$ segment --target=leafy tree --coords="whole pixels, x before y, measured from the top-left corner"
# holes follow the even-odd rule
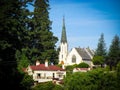
[[[117,74],[117,86],[119,90],[120,84],[120,61],[117,65],[117,70],[116,68]]]
[[[55,87],[51,90],[64,90],[64,88],[63,87],[59,85],[55,85]]]
[[[47,82],[45,83],[37,84],[36,86],[31,89],[33,90],[64,90],[64,88],[60,85],[55,84],[51,82]]]
[[[103,73],[102,77],[101,75],[101,79],[100,82],[101,80],[101,85],[99,86],[99,90],[117,90],[116,83],[117,85],[116,73],[112,73],[108,72],[107,73]]]
[[[0,1],[0,61],[1,59],[0,64],[0,73],[1,71],[0,79],[1,89],[3,86],[5,90],[6,87],[4,87],[5,85],[11,89],[13,89],[13,85],[18,86],[16,82],[15,84],[15,81],[18,82],[14,79],[18,77],[15,76],[16,72],[17,74],[16,67],[17,66],[16,61],[14,57],[16,48],[17,49],[21,47],[17,34],[18,32],[19,27],[20,29],[19,25],[19,21],[16,19],[19,19],[18,15],[19,16],[17,12],[21,12],[20,11],[19,1],[18,0],[14,1],[16,0],[11,1],[11,0],[6,1],[8,0],[4,0]],[[20,46],[19,47],[18,44],[20,45]],[[10,78],[7,78],[8,77]],[[5,82],[6,81],[8,82]]]
[[[64,84],[65,90],[117,90],[116,83],[117,85],[116,78],[116,73],[111,72],[107,72],[100,68],[101,69],[97,69],[84,73],[85,72],[80,72],[74,73],[71,75],[66,77],[65,80],[65,86]]]
[[[65,83],[65,90],[92,90],[90,89],[94,90],[96,90],[92,88],[94,87],[89,88],[91,87],[88,85],[91,85],[90,79],[91,78],[87,76],[87,73],[82,73],[78,72],[80,73],[76,73],[72,74],[69,78],[68,76],[69,79],[68,80],[66,76]],[[71,84],[71,82],[72,82],[72,83]]]
[[[62,64],[58,64],[57,66],[61,68],[62,68]]]
[[[29,74],[24,74],[24,76],[20,84],[21,84],[22,87],[24,87],[24,90],[31,90],[31,89],[34,84],[34,82],[32,76],[28,75]]]
[[[65,67],[67,74],[67,76],[71,75],[73,71],[73,69],[77,67],[77,64],[73,64],[75,65],[70,65],[66,66],[66,69]]]
[[[95,56],[99,56],[98,57],[100,56],[104,58],[99,60],[103,60],[96,63],[102,64],[101,65],[101,68],[105,62],[106,52],[106,45],[104,39],[104,34],[102,33],[98,43],[97,48],[95,52]],[[101,63],[99,63],[99,62],[100,62]]]
[[[103,56],[94,56],[92,62],[93,60],[93,64],[96,65],[102,65],[104,63],[104,59]]]
[[[16,51],[19,50],[19,51],[24,47],[24,43],[23,45],[25,39],[24,36],[25,36],[27,32],[26,27],[26,17],[27,17],[25,12],[29,11],[26,9],[25,8],[26,4],[29,0],[28,1],[20,0],[1,0],[0,3],[0,82],[1,88],[15,90],[23,89],[23,88],[20,84],[21,78],[22,80],[23,75],[20,74],[17,70],[17,61],[15,57]]]
[[[79,64],[76,66],[79,68],[88,68],[90,66],[86,63],[83,62]]]
[[[47,83],[43,83],[39,84],[32,89],[33,90],[51,90],[56,86],[51,82],[45,82]]]
[[[120,40],[118,36],[116,35],[113,39],[111,44],[109,50],[108,56],[107,63],[110,67],[111,70],[113,65],[115,68],[117,64],[120,60]]]
[[[18,67],[19,72],[23,73],[23,68],[27,68],[30,63],[30,61],[28,59],[26,55],[26,49],[22,49],[22,52],[17,51],[16,53],[17,63],[18,61],[17,65],[18,63],[17,69]]]

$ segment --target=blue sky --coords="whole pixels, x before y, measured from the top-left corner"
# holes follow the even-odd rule
[[[65,17],[65,22],[67,35],[67,39],[69,44],[69,50],[74,47],[88,47],[88,46],[93,49],[96,49],[98,43],[98,39],[100,38],[101,33],[104,33],[104,37],[107,48],[109,47],[114,36],[116,35],[120,36],[120,0],[49,0],[50,7],[51,9],[49,10],[50,14],[50,19],[52,22],[52,32],[53,32],[55,36],[57,36],[59,40],[57,44],[56,43],[57,47],[58,47],[60,43],[62,28],[62,24],[63,14]]]

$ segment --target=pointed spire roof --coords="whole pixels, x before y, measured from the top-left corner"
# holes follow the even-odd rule
[[[61,43],[65,43],[66,42],[67,43],[66,31],[65,24],[65,20],[63,15],[63,21],[62,32],[61,39]]]

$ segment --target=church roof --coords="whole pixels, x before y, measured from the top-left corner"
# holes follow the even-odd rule
[[[80,56],[81,56],[83,60],[91,60],[91,58],[88,54],[84,48],[75,48]]]
[[[67,43],[66,30],[64,17],[63,16],[63,21],[62,32],[61,39],[61,43],[65,43],[66,42]]]
[[[89,48],[86,48],[88,52],[89,52],[91,56],[94,56],[94,51]]]

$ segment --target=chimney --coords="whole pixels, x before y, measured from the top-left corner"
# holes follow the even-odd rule
[[[48,67],[48,60],[45,60],[45,67]]]
[[[40,61],[38,59],[36,62],[36,66],[39,65],[40,65]]]

